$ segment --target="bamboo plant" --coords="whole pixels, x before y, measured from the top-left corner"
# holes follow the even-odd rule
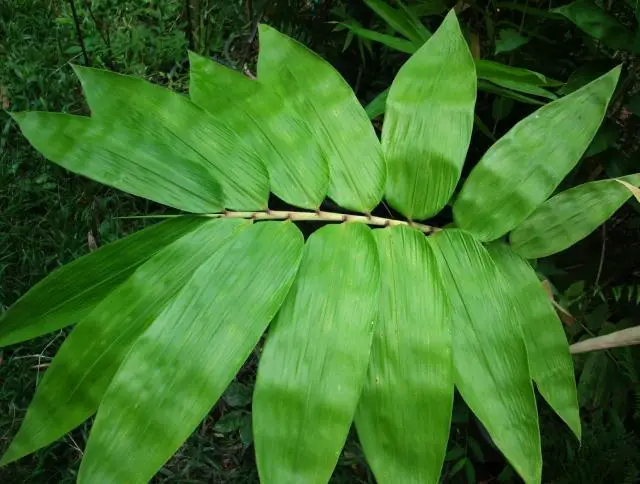
[[[540,483],[542,463],[534,386],[580,439],[580,425],[572,361],[561,323],[528,260],[561,251],[590,233],[628,199],[640,176],[593,182],[553,195],[561,180],[577,164],[600,125],[619,77],[619,67],[571,94],[548,104],[518,123],[486,152],[454,197],[471,137],[477,86],[476,68],[453,11],[399,71],[389,91],[381,141],[349,86],[331,66],[297,42],[267,26],[261,26],[257,81],[192,53],[189,98],[135,78],[89,68],[76,68],[92,113],[91,117],[35,112],[12,113],[26,138],[48,159],[76,173],[177,210],[161,222],[101,248],[53,272],[12,306],[0,319],[0,346],[8,346],[75,324],[37,389],[20,429],[0,463],[6,465],[54,441],[96,414],[77,480],[81,483],[145,483],[173,455],[213,406],[266,332],[253,399],[253,429],[258,470],[263,483],[327,483],[353,422],[378,483],[438,483],[446,448],[455,388],[526,483]],[[448,204],[453,205],[453,224],[445,228],[424,224]],[[394,219],[371,215],[384,198],[403,218]],[[324,223],[305,240],[300,229],[308,221]],[[268,203],[271,192],[291,208],[272,211]],[[326,196],[344,210],[321,211]]]

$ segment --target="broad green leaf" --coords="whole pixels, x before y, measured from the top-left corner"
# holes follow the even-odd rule
[[[502,276],[506,279],[510,297],[517,310],[517,320],[521,326],[527,351],[530,374],[540,393],[549,404],[566,423],[580,441],[581,429],[574,369],[567,340],[560,320],[548,296],[535,272],[527,262],[514,253],[510,247],[499,241],[488,246],[488,251]]]
[[[451,335],[447,316],[446,297],[433,251],[423,233],[407,227],[398,227],[374,231],[380,257],[381,289],[379,300],[379,316],[374,334],[368,372],[355,420],[359,438],[368,461],[379,483],[438,483],[446,450],[452,411],[454,388],[451,354]]]
[[[469,407],[484,425],[495,443],[526,483],[540,483],[542,463],[537,411],[522,331],[515,318],[515,311],[508,298],[508,288],[486,249],[471,235],[461,229],[442,230],[429,239],[441,269],[445,289],[449,297],[451,308],[449,323],[452,329],[454,377],[456,386]]]
[[[606,45],[615,49],[629,50],[633,47],[634,41],[634,34],[614,18],[608,14],[591,0],[578,0],[573,3],[556,8],[551,11],[563,15],[583,31],[589,35],[601,41]]]
[[[265,25],[260,25],[260,52],[258,60],[258,78],[281,95],[300,118],[305,120],[318,143],[324,148],[328,163],[330,176],[328,195],[341,206],[354,211],[367,212],[373,209],[382,198],[386,173],[386,169],[379,141],[372,125],[355,95],[347,83],[331,65],[294,40]]]
[[[371,341],[376,316],[380,280],[378,256],[374,239],[368,226],[355,223],[326,226],[311,235],[306,244],[298,276],[268,335],[259,366],[253,401],[253,428],[259,474],[263,484],[326,483],[330,477],[351,426],[367,371]]]
[[[215,176],[198,160],[166,140],[157,139],[134,126],[126,128],[121,123],[105,123],[90,118],[59,113],[37,112],[11,113],[31,144],[48,159],[71,171],[99,182],[148,199],[189,212],[200,213],[220,211],[224,206],[222,189]]]
[[[575,166],[589,145],[602,121],[620,73],[620,66],[575,92],[542,107],[518,123],[489,149],[470,174],[453,207],[454,217],[458,226],[471,232],[482,241],[494,240],[514,228],[536,209],[556,188],[569,171]]]
[[[194,273],[192,278],[132,347],[110,385],[100,405],[77,480],[80,484],[110,482],[145,483],[182,444],[219,398],[249,355],[280,306],[295,276],[303,246],[302,234],[291,222],[262,222],[245,229],[221,248]]]
[[[411,54],[415,52],[419,47],[406,39],[378,32],[374,30],[367,29],[353,22],[346,22],[341,24],[359,37],[379,43],[398,51]]]
[[[288,112],[283,99],[264,85],[218,63],[190,52],[190,97],[195,104],[215,114],[218,119],[224,120],[233,131],[243,134],[244,139],[251,137],[251,143],[260,155],[269,172],[271,191],[280,198],[290,204],[309,209],[318,209],[326,196],[329,182],[329,171],[320,146],[315,141],[306,124]]]
[[[586,237],[610,217],[631,197],[632,193],[624,186],[614,179],[586,183],[557,194],[542,204],[526,219],[511,232],[510,239],[514,251],[523,257],[530,259],[544,257],[564,250]],[[620,178],[636,186],[640,186],[640,173]]]
[[[184,97],[165,88],[151,84],[141,79],[96,69],[76,67],[75,68],[94,118],[107,125],[115,125],[130,135],[127,146],[134,145],[140,141],[151,144],[172,145],[179,153],[205,168],[209,173],[209,178],[215,179],[222,187],[225,208],[241,210],[261,210],[266,208],[269,192],[269,182],[267,170],[261,160],[262,154],[258,152],[252,142],[255,138],[249,134],[254,128],[248,121],[243,132],[232,130],[225,124],[225,120],[205,111]]]
[[[178,217],[155,225],[100,248],[58,269],[37,284],[4,313],[0,321],[0,347],[28,340],[78,322],[92,311],[94,307],[133,273],[136,268],[166,246],[193,230],[206,221],[206,218],[190,217]]]
[[[410,219],[421,220],[436,214],[446,205],[458,181],[471,137],[477,86],[473,59],[460,29],[453,9],[432,37],[402,67],[393,82],[387,100],[387,107],[382,136],[382,145],[388,165],[388,173],[385,196],[391,206]]]
[[[506,28],[504,29],[500,29],[496,42],[495,55],[506,52],[510,52],[528,43],[529,39],[521,35],[517,30],[510,28]]]
[[[139,267],[128,279],[112,292],[88,314],[67,338],[45,373],[18,433],[0,463],[6,464],[49,444],[81,424],[95,412],[111,381],[131,346],[154,320],[199,267],[208,260],[227,239],[248,222],[237,219],[206,219],[204,223],[161,250]]]
[[[424,38],[424,29],[419,31],[413,19],[403,10],[393,8],[385,0],[364,0],[364,3],[380,17],[393,29],[408,39],[419,47],[428,37]]]

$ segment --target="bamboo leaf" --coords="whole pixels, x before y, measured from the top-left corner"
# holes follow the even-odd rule
[[[120,123],[104,123],[90,118],[57,113],[35,112],[23,112],[11,114],[31,144],[48,159],[73,172],[132,194],[183,210],[196,213],[217,212],[224,207],[222,189],[216,178],[201,162],[165,140],[155,139],[133,126],[126,128]]]
[[[546,103],[541,100],[527,96],[506,88],[501,87],[479,79],[478,84],[478,89],[482,91],[492,93],[506,98],[515,100],[523,103],[533,105],[542,106]]]
[[[0,462],[4,465],[49,444],[81,424],[95,412],[108,386],[131,346],[160,313],[198,268],[204,263],[233,235],[249,222],[237,219],[209,220],[161,250],[138,268],[127,280],[112,292],[86,316],[65,341],[45,373],[18,433]]]
[[[474,63],[457,21],[453,9],[435,34],[403,66],[394,80],[389,92],[382,136],[382,145],[388,165],[388,175],[385,195],[390,205],[408,218],[420,220],[436,214],[443,208],[451,196],[460,176],[472,132],[474,108],[476,96],[476,80]]]
[[[261,47],[258,62],[258,78],[281,95],[300,118],[305,120],[319,145],[324,147],[330,174],[329,196],[342,207],[361,212],[369,212],[380,202],[383,192],[386,170],[381,148],[376,133],[363,108],[346,82],[332,66],[299,43],[267,26],[260,25]]]
[[[224,207],[242,210],[261,210],[266,208],[269,192],[269,182],[267,170],[261,160],[262,155],[250,141],[256,139],[249,134],[254,129],[248,121],[241,132],[230,129],[223,119],[208,113],[191,102],[185,97],[160,86],[156,86],[140,79],[97,69],[76,67],[75,70],[82,84],[93,118],[108,126],[117,125],[129,135],[127,147],[140,141],[151,144],[171,145],[195,164],[203,166],[209,173],[209,179],[213,178],[221,185],[224,196]]]
[[[406,39],[386,34],[381,33],[377,31],[365,28],[353,22],[343,22],[342,25],[359,37],[377,42],[397,51],[411,54],[417,51],[419,47]]]
[[[587,236],[616,212],[633,195],[627,188],[614,179],[586,183],[559,193],[542,204],[526,219],[511,232],[510,239],[513,250],[523,257],[530,259],[545,257],[566,249]],[[619,179],[635,185],[640,185],[640,174],[634,174]]]
[[[507,297],[508,290],[495,264],[486,250],[472,235],[457,229],[444,230],[429,238],[442,272],[443,282],[450,300],[451,310],[450,325],[452,329],[454,377],[456,386],[469,407],[484,425],[495,443],[526,483],[540,483],[542,463],[536,404],[528,366],[527,355],[521,329],[514,319],[514,310]]]
[[[309,483],[323,483],[328,482],[350,428],[366,374],[380,282],[378,256],[371,230],[364,224],[349,223],[326,226],[311,235],[306,244],[298,276],[268,336],[258,370],[253,406],[253,427],[257,461],[261,482],[266,484]]]
[[[0,321],[0,347],[28,340],[78,322],[91,312],[96,305],[130,276],[138,266],[142,264],[163,248],[193,230],[206,221],[206,218],[188,217],[178,217],[155,225],[100,248],[58,269],[37,284],[4,313]]]
[[[530,373],[540,393],[554,410],[567,424],[579,440],[581,439],[581,428],[574,370],[565,333],[560,320],[548,296],[534,271],[528,263],[517,255],[505,243],[497,242],[489,245],[488,250],[501,275],[506,279],[511,299],[517,311],[517,320],[521,326],[527,351]]]
[[[520,84],[529,86],[546,87],[560,86],[562,83],[549,78],[542,74],[537,72],[522,68],[515,67],[493,61],[481,59],[475,60],[477,74],[479,79],[487,80],[499,85],[504,81],[509,81],[514,84]]]
[[[281,199],[293,205],[309,209],[318,209],[327,194],[329,179],[328,166],[321,149],[305,123],[288,111],[282,98],[262,84],[224,66],[190,52],[190,97],[195,104],[215,114],[218,119],[225,120],[230,129],[238,133],[242,133],[245,140],[249,139],[269,171],[271,191]]]
[[[510,28],[499,29],[498,38],[496,41],[495,55],[506,52],[509,52],[515,50],[528,43],[529,39],[521,35],[517,30]]]
[[[412,18],[407,15],[406,11],[393,8],[382,0],[364,0],[365,4],[371,9],[393,29],[408,39],[419,47],[429,36],[424,37],[424,30],[418,31],[417,27]]]
[[[380,257],[381,285],[379,308],[380,313],[373,339],[368,374],[359,404],[355,422],[361,445],[379,483],[438,483],[446,450],[450,427],[454,390],[451,345],[446,297],[433,251],[422,233],[406,226],[374,231]]]
[[[370,102],[365,106],[365,110],[369,118],[373,119],[385,113],[386,106],[386,102],[389,90],[388,88],[379,94]]]
[[[536,209],[556,188],[569,171],[575,166],[589,145],[603,119],[606,109],[619,77],[620,66],[584,87],[539,109],[518,123],[489,149],[470,174],[453,207],[454,217],[459,227],[470,231],[481,240],[487,241],[496,239],[514,228]]]
[[[568,19],[584,32],[593,37],[600,40],[606,45],[614,49],[629,50],[632,48],[635,39],[633,33],[614,18],[609,15],[591,0],[578,0],[570,4],[553,9],[551,11],[562,15]]]
[[[192,278],[132,347],[110,385],[99,408],[79,473],[78,483],[99,482],[145,483],[179,447],[216,402],[250,353],[281,304],[295,275],[303,246],[302,235],[291,222],[262,222],[247,228],[220,249],[194,273]]]

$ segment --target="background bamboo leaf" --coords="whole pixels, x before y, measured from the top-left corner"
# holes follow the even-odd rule
[[[131,346],[195,272],[203,264],[240,228],[247,225],[247,221],[236,219],[208,219],[207,221],[161,250],[138,268],[127,280],[112,292],[88,314],[67,338],[53,360],[37,390],[19,430],[11,445],[0,461],[0,465],[4,465],[53,442],[82,423],[95,412],[110,382]]]
[[[260,51],[258,61],[258,78],[279,93],[309,126],[317,142],[324,147],[330,174],[329,196],[342,207],[352,210],[364,212],[372,210],[381,200],[385,181],[386,169],[379,141],[373,127],[351,88],[333,67],[301,44],[265,25],[260,25]]]
[[[165,88],[151,84],[141,79],[96,69],[76,67],[75,71],[80,80],[93,117],[108,125],[115,124],[130,135],[127,146],[143,141],[153,144],[165,141],[160,145],[173,144],[177,150],[205,168],[222,187],[225,208],[244,210],[261,210],[266,208],[269,192],[269,182],[267,170],[261,160],[260,146],[256,147],[250,142],[254,138],[249,133],[253,128],[246,113],[235,106],[221,105],[214,115],[193,104],[185,97]],[[235,124],[233,130],[225,124],[230,109],[234,110],[233,117],[242,117],[247,120],[241,132],[239,124]]]
[[[588,235],[615,213],[632,195],[630,191],[614,179],[586,183],[559,193],[542,204],[526,219],[513,230],[509,236],[513,250],[524,258],[533,259],[547,256],[565,250]],[[636,186],[640,185],[640,173],[620,178]]]
[[[378,32],[378,31],[367,29],[353,22],[343,22],[342,25],[359,37],[377,42],[398,51],[411,54],[417,51],[419,47],[410,41],[399,37]]]
[[[574,369],[565,333],[560,320],[549,298],[535,272],[528,263],[513,252],[510,247],[501,242],[496,242],[488,246],[488,251],[502,276],[506,279],[510,297],[515,307],[517,320],[522,330],[527,351],[530,374],[540,393],[553,409],[567,424],[580,441],[581,429]]]
[[[385,113],[386,107],[386,100],[388,95],[389,89],[387,88],[379,94],[371,101],[365,106],[365,110],[369,118],[373,119]]]
[[[382,143],[388,165],[388,174],[385,196],[391,206],[407,217],[418,220],[425,219],[439,212],[449,200],[458,181],[471,137],[476,93],[476,80],[474,63],[453,11],[451,11],[435,34],[402,67],[393,81],[387,100],[387,110],[383,127]]]
[[[494,240],[514,228],[530,214],[552,193],[566,175],[578,162],[594,136],[603,118],[620,73],[620,66],[580,89],[539,109],[518,123],[489,149],[470,174],[454,205],[454,217],[459,227],[469,230],[483,241]]]
[[[365,379],[374,324],[376,317],[380,279],[377,249],[370,228],[364,224],[349,223],[325,226],[310,236],[306,244],[298,276],[269,333],[260,363],[254,392],[253,417],[257,464],[261,480],[264,484],[326,483],[330,477],[350,428]]]
[[[56,270],[36,285],[10,308],[0,319],[0,347],[28,340],[78,322],[93,310],[96,305],[130,276],[138,266],[142,264],[163,248],[201,225],[207,219],[195,217],[178,217],[155,225],[100,248],[75,261]]]
[[[303,246],[302,235],[291,222],[262,222],[247,228],[220,249],[194,273],[192,278],[169,305],[134,344],[110,385],[98,411],[80,470],[78,482],[147,482],[192,432],[223,392],[250,353],[281,304],[296,273]]]
[[[528,366],[527,355],[521,329],[515,320],[513,307],[509,303],[503,279],[491,257],[484,247],[471,235],[461,229],[444,230],[429,238],[442,272],[444,286],[449,297],[451,308],[450,324],[452,329],[454,377],[456,386],[469,407],[484,425],[495,443],[526,483],[540,483],[542,462],[536,404]]]
[[[196,213],[217,212],[224,208],[222,188],[215,178],[200,162],[166,141],[147,136],[135,127],[125,128],[119,123],[104,123],[90,118],[57,113],[33,112],[12,113],[28,141],[48,159],[73,172],[90,178],[96,181],[151,200],[183,210]]]
[[[515,50],[529,42],[529,39],[520,34],[517,30],[510,28],[500,29],[498,35],[498,39],[496,39],[495,55],[506,52],[509,52]]]
[[[497,62],[484,59],[475,60],[478,78],[490,81],[496,84],[500,84],[504,81],[509,81],[513,84],[518,84],[541,87],[550,87],[561,86],[562,82],[551,79],[540,73],[527,69],[511,66]]]
[[[195,104],[225,119],[226,124],[235,132],[242,133],[245,140],[252,136],[251,142],[268,169],[271,191],[280,198],[290,204],[309,209],[318,209],[327,194],[329,179],[328,165],[320,147],[304,122],[287,109],[282,98],[262,84],[224,66],[190,52],[190,97]]]
[[[427,40],[428,36],[425,37],[423,29],[418,29],[413,19],[409,16],[405,10],[393,8],[385,0],[364,0],[365,4],[370,8],[392,28],[408,39],[413,43],[420,47],[425,40]]]
[[[635,37],[633,33],[591,0],[578,0],[570,4],[553,9],[552,12],[559,13],[568,19],[584,32],[593,37],[600,40],[606,45],[615,49],[629,50],[634,44]]]
[[[479,79],[478,84],[478,89],[487,92],[499,95],[506,98],[515,100],[523,103],[532,105],[543,106],[546,102],[511,90]]]
[[[374,334],[368,372],[355,420],[359,438],[369,463],[379,483],[438,483],[447,446],[453,401],[454,387],[451,354],[451,335],[447,316],[446,297],[433,251],[422,233],[407,227],[374,230],[380,259],[381,289],[379,300],[379,316]]]

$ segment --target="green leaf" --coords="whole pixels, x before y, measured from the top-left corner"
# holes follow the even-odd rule
[[[280,94],[301,119],[305,120],[318,143],[324,148],[329,167],[330,181],[328,195],[340,206],[354,211],[367,212],[373,209],[381,200],[385,183],[386,169],[379,141],[372,125],[352,90],[346,82],[332,66],[302,45],[290,38],[265,25],[260,25],[261,48],[258,63],[258,78]]]
[[[530,374],[540,393],[553,409],[567,424],[579,440],[581,439],[581,428],[573,363],[562,324],[548,296],[535,272],[528,263],[513,252],[505,243],[498,242],[490,245],[488,250],[501,275],[506,279],[511,299],[517,311],[517,319],[522,329],[527,352]]]
[[[493,103],[492,108],[492,113],[493,119],[497,122],[502,120],[508,117],[512,110],[514,104],[512,99],[501,97],[496,97]]]
[[[389,88],[387,88],[379,94],[370,102],[365,106],[365,110],[369,118],[373,119],[385,113],[386,105],[386,101],[388,96]]]
[[[31,144],[48,159],[73,172],[132,194],[183,210],[196,213],[217,212],[224,207],[222,189],[216,178],[200,160],[186,153],[171,143],[155,138],[134,126],[126,127],[121,123],[105,123],[85,117],[57,113],[35,112],[11,113]]]
[[[58,269],[37,284],[4,313],[0,321],[0,347],[28,340],[78,322],[93,310],[96,305],[131,275],[138,266],[142,264],[163,248],[196,228],[208,219],[193,217],[178,217],[158,224],[102,247],[69,264]]]
[[[506,98],[511,99],[528,104],[542,106],[546,103],[541,100],[524,95],[506,88],[504,88],[482,80],[478,80],[478,90],[495,94]]]
[[[615,179],[611,179],[586,183],[557,194],[538,207],[532,214],[511,232],[510,239],[514,251],[525,258],[531,259],[544,257],[564,250],[586,237],[610,217],[631,197],[632,193]],[[636,186],[640,186],[640,173],[620,178]]]
[[[446,297],[433,251],[422,233],[408,227],[399,227],[374,231],[380,257],[381,289],[379,300],[379,315],[373,339],[367,379],[360,400],[355,420],[359,438],[368,461],[379,483],[438,483],[446,450],[453,404],[454,387],[451,354],[451,335],[447,316]]]
[[[251,403],[252,395],[252,387],[248,385],[233,381],[225,391],[222,397],[226,404],[232,407],[243,407]]]
[[[221,433],[229,433],[240,429],[244,423],[245,420],[251,418],[245,412],[240,410],[236,410],[226,414],[216,422],[214,426],[214,430]]]
[[[527,483],[540,483],[542,461],[536,404],[529,371],[526,351],[521,329],[514,318],[514,309],[509,303],[506,285],[486,249],[472,236],[460,229],[442,230],[429,239],[435,251],[451,306],[450,326],[452,330],[454,374],[456,386],[466,403],[486,428],[496,445]]]
[[[18,433],[0,463],[6,464],[49,444],[81,424],[95,412],[111,381],[131,346],[154,320],[199,267],[209,259],[213,253],[241,227],[247,225],[247,221],[235,219],[206,219],[204,223],[161,250],[143,264],[122,284],[112,292],[86,316],[65,341],[45,373]]]
[[[583,156],[585,158],[591,157],[603,152],[613,145],[617,141],[620,136],[620,127],[615,123],[606,119],[597,131],[597,132]]]
[[[506,28],[504,29],[500,29],[498,33],[498,38],[496,41],[495,55],[506,52],[510,52],[528,43],[529,39],[521,35],[517,30],[510,28]]]
[[[513,229],[529,215],[555,190],[565,176],[577,163],[589,145],[602,121],[619,76],[620,66],[579,90],[539,109],[518,123],[489,149],[470,174],[453,207],[454,215],[457,225],[471,232],[483,241],[493,240]]]
[[[570,94],[608,72],[613,66],[611,60],[592,61],[577,68],[576,70],[572,72],[567,81],[557,92],[562,95]]]
[[[601,41],[606,45],[614,49],[630,50],[634,43],[634,34],[614,18],[609,15],[591,0],[578,0],[570,4],[553,9],[552,12],[559,13],[568,19],[584,32],[593,37]]]
[[[365,379],[374,324],[377,314],[377,305],[380,280],[378,256],[374,239],[368,226],[355,223],[325,226],[311,235],[306,244],[298,276],[268,335],[258,370],[253,403],[253,428],[259,474],[262,483],[326,483],[330,477],[350,428]]]
[[[245,140],[249,139],[269,171],[271,191],[280,198],[290,204],[309,209],[318,209],[326,196],[329,182],[329,170],[320,146],[315,141],[306,124],[288,112],[283,99],[262,84],[220,64],[190,52],[190,97],[195,104],[213,113],[218,119],[223,120],[232,131],[243,134]]]
[[[266,208],[269,192],[269,180],[267,171],[261,160],[262,156],[250,142],[253,136],[243,136],[253,128],[247,123],[245,131],[237,132],[229,128],[224,121],[198,107],[183,96],[140,79],[97,69],[83,68],[75,66],[75,70],[82,84],[93,118],[109,126],[116,125],[130,135],[127,147],[142,141],[150,144],[171,145],[177,151],[205,168],[211,178],[215,179],[222,187],[225,208],[242,210],[261,210]]]
[[[374,30],[367,29],[353,22],[346,22],[341,24],[359,37],[376,42],[380,43],[392,49],[402,52],[410,54],[414,53],[420,47],[405,39],[391,35],[381,33]]]
[[[386,1],[380,0],[364,0],[364,3],[380,17],[393,29],[408,39],[419,47],[428,37],[424,38],[424,30],[418,31],[413,19],[407,15],[406,11],[393,8]]]
[[[262,222],[247,228],[220,249],[194,273],[192,278],[132,347],[110,385],[98,411],[79,473],[78,482],[147,482],[162,465],[181,445],[216,402],[250,353],[281,304],[295,276],[303,246],[302,235],[292,222]]]
[[[552,87],[562,85],[561,82],[551,79],[540,73],[526,69],[506,65],[498,62],[480,59],[475,60],[477,74],[478,78],[490,81],[496,84],[500,84],[505,81],[509,81],[513,84],[520,84],[528,86],[547,87]]]
[[[403,65],[393,82],[389,92],[382,136],[382,143],[388,165],[388,175],[385,195],[390,205],[408,218],[421,220],[436,214],[445,206],[458,182],[472,133],[476,88],[475,66],[466,42],[461,32],[453,9],[430,40]]]

